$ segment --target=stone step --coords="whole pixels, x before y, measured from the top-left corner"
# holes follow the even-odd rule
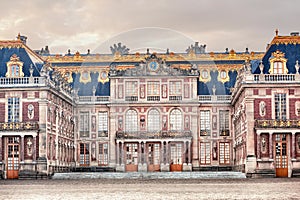
[[[246,178],[245,174],[240,172],[133,172],[125,173],[127,172],[122,173],[116,172],[107,172],[103,173],[99,172],[87,172],[89,173],[83,172],[85,173],[79,172],[74,172],[72,173],[55,173],[52,177],[52,179],[241,179]]]

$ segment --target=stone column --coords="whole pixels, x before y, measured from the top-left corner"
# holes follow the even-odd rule
[[[188,162],[190,165],[191,161],[191,145],[189,141],[188,142]]]
[[[269,159],[273,159],[273,142],[272,138],[273,134],[271,131],[269,134]]]
[[[2,135],[0,135],[0,150],[1,148],[0,153],[0,162],[2,162]]]
[[[142,163],[142,159],[143,153],[142,155],[142,150],[141,145],[142,147],[142,143],[143,142],[139,141],[138,152],[138,164],[141,164]]]
[[[170,142],[166,141],[166,149],[165,156],[166,164],[170,164],[169,161],[169,155],[168,157],[169,153],[169,143]]]
[[[125,164],[124,159],[124,143],[122,140],[121,145],[121,164]]]
[[[292,151],[292,159],[296,159],[296,150],[295,146],[296,148],[295,143],[295,132],[292,132],[292,149],[291,147]]]
[[[186,163],[186,141],[184,141],[183,144],[183,153],[182,151],[183,155],[183,163]]]
[[[36,161],[36,137],[38,136],[33,136],[33,161]]]
[[[119,148],[120,144],[117,140],[117,142],[116,145],[117,143],[116,148],[116,164],[119,165],[120,164],[119,159],[120,161],[120,154],[119,156],[120,150]]]
[[[23,162],[24,160],[24,156],[25,150],[24,146],[25,148],[24,141],[24,135],[21,135],[21,139],[20,150],[21,156],[20,154],[21,157],[20,158],[21,160],[19,161]]]
[[[164,141],[161,141],[161,147],[160,151],[161,149],[160,156],[160,163],[163,164],[164,164]]]
[[[261,144],[260,146],[261,141],[260,132],[257,132],[257,145],[256,143],[257,147],[257,159],[260,160],[261,158]]]

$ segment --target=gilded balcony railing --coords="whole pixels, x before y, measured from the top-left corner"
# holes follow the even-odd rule
[[[39,129],[39,125],[38,122],[3,122],[5,123],[0,123],[0,131],[16,131],[33,130],[37,130]]]
[[[300,128],[300,120],[256,120],[255,123],[255,128]]]
[[[187,138],[192,137],[192,135],[191,131],[174,131],[170,130],[172,131],[163,131],[149,132],[145,132],[137,131],[131,132],[117,131],[116,134],[116,138],[121,139],[146,139],[165,138]]]

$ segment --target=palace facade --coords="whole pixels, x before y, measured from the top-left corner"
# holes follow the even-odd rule
[[[157,53],[148,51],[144,53],[129,53],[129,49],[119,44],[111,47],[112,54],[72,53],[52,55],[47,47],[39,51],[32,50],[26,44],[26,37],[18,35],[17,40],[7,41],[0,41],[0,173],[3,178],[24,178],[48,176],[56,172],[69,171],[113,171],[126,172],[137,171],[141,172],[158,171],[241,171],[250,176],[292,177],[299,175],[300,168],[300,78],[298,61],[300,57],[300,37],[297,32],[287,36],[280,36],[277,31],[275,36],[264,52],[236,52],[232,50],[224,52],[205,52],[205,45],[191,45],[185,53]]]

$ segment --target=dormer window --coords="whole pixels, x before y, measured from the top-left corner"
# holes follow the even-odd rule
[[[277,50],[277,51],[272,53],[272,56],[269,61],[270,61],[270,68],[269,73],[272,74],[287,74],[288,72],[288,70],[286,66],[287,59],[285,58],[285,54]]]
[[[23,62],[20,61],[18,56],[15,54],[14,54],[10,57],[10,61],[7,62],[7,70],[6,77],[13,78],[19,77],[23,77],[24,75],[23,70],[22,72]]]
[[[279,61],[277,61],[273,63],[273,74],[283,74],[284,70],[283,69],[283,63]]]

